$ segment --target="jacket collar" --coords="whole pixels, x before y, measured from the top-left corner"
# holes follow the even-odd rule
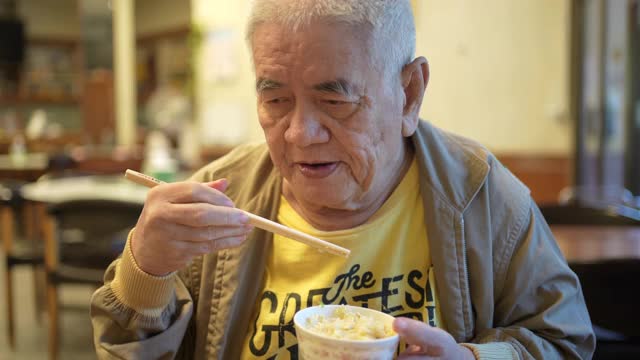
[[[489,154],[484,148],[470,141],[445,132],[432,126],[421,120],[418,129],[412,138],[416,151],[416,157],[422,172],[420,185],[432,263],[435,269],[435,279],[444,328],[459,342],[464,342],[471,338],[473,333],[473,311],[470,298],[466,243],[464,227],[464,212],[484,184],[489,174],[489,165],[486,160]]]
[[[471,141],[446,132],[435,127],[425,121],[421,120],[415,133],[412,137],[420,167],[425,172],[422,177],[437,198],[444,201],[460,213],[464,211],[483,185],[491,168],[486,160],[489,154],[488,150]]]

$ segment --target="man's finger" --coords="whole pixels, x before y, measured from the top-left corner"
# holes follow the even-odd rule
[[[432,327],[425,323],[407,318],[396,318],[393,323],[393,328],[407,344],[419,346],[423,356],[442,356],[444,352],[444,345],[452,341],[447,333],[437,328]]]
[[[439,359],[439,357],[433,357],[428,355],[420,346],[414,345],[409,345],[404,351],[399,354],[397,360],[422,360],[435,359]]]
[[[230,237],[247,235],[253,228],[251,225],[241,226],[214,226],[196,227],[179,224],[170,224],[165,227],[164,232],[173,239],[175,240],[191,242],[203,242]]]
[[[223,178],[205,184],[208,184],[206,185],[221,192],[225,192],[228,186],[228,182],[227,179]]]
[[[213,252],[227,249],[237,247],[246,241],[247,237],[245,234],[241,236],[236,236],[223,238],[210,241],[197,243],[198,245],[197,250],[199,254],[205,254]]]
[[[442,358],[438,356],[430,356],[422,354],[409,354],[401,353],[397,358],[397,360],[441,360]]]
[[[149,196],[156,196],[156,194],[161,193],[164,199],[169,202],[174,204],[185,203],[205,203],[224,206],[233,206],[233,202],[222,192],[216,188],[226,189],[226,185],[222,186],[226,180],[221,183],[216,182],[210,183],[202,183],[190,182],[179,182],[159,185],[150,190]],[[211,184],[216,186],[208,186]]]
[[[249,223],[249,217],[241,210],[232,207],[218,206],[202,203],[194,203],[192,204],[173,204],[161,210],[162,212],[161,217],[168,221],[183,225],[195,227],[221,226],[238,227],[242,227]]]
[[[420,346],[416,345],[408,345],[406,349],[402,352],[404,353],[411,354],[422,354],[422,350]]]

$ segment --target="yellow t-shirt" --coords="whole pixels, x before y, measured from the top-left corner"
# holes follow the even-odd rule
[[[417,164],[415,160],[399,185],[386,202],[367,223],[352,229],[326,232],[315,229],[296,213],[283,196],[278,213],[278,221],[285,225],[350,249],[352,254],[348,259],[320,252],[308,246],[278,235],[274,236],[273,250],[268,256],[264,287],[257,300],[248,333],[243,345],[242,359],[297,359],[297,344],[293,321],[294,314],[303,308],[321,304],[347,304],[380,310],[396,317],[403,316],[427,322],[434,327],[440,325],[434,279],[425,225]]]

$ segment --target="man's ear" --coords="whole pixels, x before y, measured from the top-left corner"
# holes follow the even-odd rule
[[[403,110],[403,115],[402,134],[406,137],[411,136],[415,131],[417,127],[419,119],[419,113],[429,78],[429,67],[426,58],[422,57],[418,57],[410,63],[404,66],[401,75],[403,88],[405,95],[405,100]]]

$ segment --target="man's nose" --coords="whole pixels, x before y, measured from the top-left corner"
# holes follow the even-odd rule
[[[328,130],[322,123],[318,117],[319,115],[311,106],[303,104],[299,104],[294,111],[284,135],[286,141],[292,144],[302,147],[309,146],[315,144],[324,143],[329,141],[330,135]]]

